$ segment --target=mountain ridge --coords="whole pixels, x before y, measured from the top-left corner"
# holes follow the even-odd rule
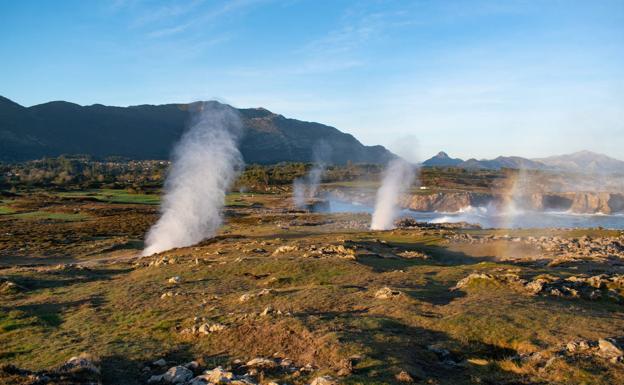
[[[422,163],[422,166],[429,167],[454,167],[470,169],[492,169],[496,170],[504,168],[559,171],[578,172],[609,173],[624,173],[624,161],[610,157],[606,155],[586,150],[583,150],[572,153],[532,159],[516,156],[502,156],[492,159],[479,159],[471,158],[467,160],[463,160],[459,158],[452,158],[442,151]]]
[[[21,161],[65,154],[87,154],[96,157],[120,156],[132,159],[168,159],[172,147],[191,122],[193,111],[203,103],[220,103],[216,101],[185,103],[173,103],[157,105],[147,104],[124,107],[95,104],[83,106],[75,103],[63,101],[52,101],[27,107],[22,106],[5,97],[0,96],[0,161]],[[396,156],[382,146],[365,146],[352,135],[333,127],[314,122],[307,122],[289,118],[261,107],[235,109],[240,113],[243,124],[243,134],[239,146],[246,163],[276,163],[284,161],[314,162],[314,148],[322,141],[329,147],[327,163],[343,164],[350,161],[356,163],[384,163]]]

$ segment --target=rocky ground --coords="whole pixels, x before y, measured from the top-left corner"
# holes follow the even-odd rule
[[[220,236],[197,245],[138,259],[144,233],[157,216],[157,207],[145,204],[115,204],[50,195],[23,196],[2,203],[7,207],[0,220],[0,383],[13,384],[316,384],[615,384],[624,382],[624,234],[613,230],[483,230],[465,225],[423,225],[401,220],[396,231],[368,232],[368,215],[316,214],[292,209],[287,196],[242,194],[228,200],[225,225]]]

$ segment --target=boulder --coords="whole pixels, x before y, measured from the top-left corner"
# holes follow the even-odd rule
[[[615,339],[611,338],[606,338],[602,339],[599,339],[598,344],[599,350],[598,354],[606,358],[614,358],[619,357],[624,355],[624,351],[622,347]]]

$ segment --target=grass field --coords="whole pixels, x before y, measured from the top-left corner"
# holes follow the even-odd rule
[[[405,370],[417,384],[615,384],[624,381],[622,366],[597,357],[576,358],[556,355],[568,342],[580,338],[591,340],[623,334],[624,320],[622,305],[608,301],[528,296],[503,285],[484,282],[458,290],[451,290],[459,280],[474,272],[489,273],[513,272],[525,277],[548,273],[564,277],[581,273],[584,263],[574,266],[551,267],[528,260],[501,260],[494,254],[447,243],[445,237],[455,231],[484,236],[492,231],[403,229],[381,232],[366,231],[369,217],[364,214],[317,214],[291,211],[290,196],[266,194],[229,194],[227,218],[219,238],[138,260],[142,237],[157,217],[157,206],[142,200],[124,204],[105,191],[64,194],[63,201],[22,198],[16,205],[37,205],[39,210],[0,218],[0,278],[16,283],[20,289],[0,293],[0,362],[34,370],[55,368],[69,358],[85,351],[100,360],[103,384],[144,384],[158,369],[142,370],[148,364],[162,357],[172,364],[197,360],[204,369],[258,357],[289,357],[298,368],[310,364],[313,372],[266,372],[263,382],[303,385],[322,373],[332,375],[345,384],[397,384],[396,375]],[[204,336],[183,332],[194,325],[196,316],[226,328]],[[351,257],[333,253],[315,254],[315,250],[328,245],[342,245],[355,251]],[[385,286],[401,293],[395,297],[380,300],[374,294]],[[592,265],[592,275],[622,270],[619,266]],[[564,238],[585,235],[585,230],[551,232]],[[405,251],[425,253],[426,259],[401,257]],[[57,266],[59,256],[80,264]],[[94,201],[80,199],[91,194],[101,197]],[[537,235],[532,229],[513,236]],[[275,252],[281,246],[293,246],[289,251]],[[173,276],[181,277],[180,283],[168,283]],[[171,262],[153,266],[165,256]],[[537,353],[544,359],[523,359]],[[590,233],[596,237],[620,233]],[[59,203],[67,214],[57,212]]]

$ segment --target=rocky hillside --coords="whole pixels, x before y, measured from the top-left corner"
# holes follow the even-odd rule
[[[88,154],[100,158],[111,156],[120,156],[132,159],[168,159],[172,145],[188,125],[194,108],[199,104],[144,105],[125,107],[106,106],[99,104],[84,106],[57,100],[27,108],[0,96],[0,161],[20,161],[64,154]],[[290,119],[262,108],[239,109],[244,125],[241,150],[247,163],[275,163],[285,161],[297,161],[308,162],[314,159],[313,150],[322,142],[327,149],[328,163],[343,164],[349,161],[356,163],[384,163],[394,155],[381,146],[365,146],[352,136],[332,127],[317,123]]]
[[[574,153],[538,159],[534,159],[550,167],[572,171],[583,172],[618,173],[624,172],[624,162],[607,156],[589,151],[582,151]]]
[[[536,159],[531,159],[515,156],[500,156],[494,159],[484,159],[478,160],[474,158],[463,160],[459,158],[452,158],[446,153],[442,151],[421,164],[426,167],[455,167],[469,169],[476,169],[499,170],[503,168],[513,169],[542,170],[589,173],[611,174],[618,173],[624,173],[624,162],[607,156],[589,151],[582,151],[570,154]]]

